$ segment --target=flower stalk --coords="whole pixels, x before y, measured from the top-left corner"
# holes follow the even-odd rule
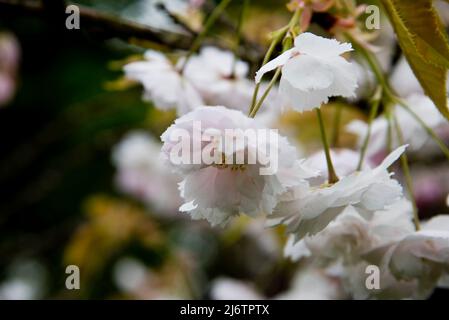
[[[420,230],[419,212],[414,195],[414,189],[413,182],[408,162],[408,157],[405,151],[401,156],[400,161],[401,159],[401,165],[403,170],[404,176],[405,181],[413,209],[413,222],[415,226],[416,231]],[[391,115],[390,119],[393,121],[393,125],[398,136],[399,142],[402,146],[404,143],[403,135],[399,124],[395,116]]]
[[[316,111],[320,128],[321,137],[325,153],[328,170],[328,183],[333,184],[339,181],[339,179],[336,173],[331,159],[330,150],[327,138],[324,124],[320,108],[317,108]]]
[[[357,168],[357,171],[360,171],[362,168],[367,149],[371,135],[372,125],[372,123],[378,112],[379,106],[381,101],[382,93],[382,88],[380,85],[377,89],[375,94],[370,104],[370,112],[368,122],[368,126],[367,133],[362,146],[359,160]]]
[[[266,64],[270,59],[275,49],[279,42],[283,41],[283,52],[291,48],[292,44],[292,41],[285,41],[288,37],[292,37],[294,33],[294,27],[299,23],[299,19],[303,9],[299,7],[295,12],[288,24],[288,25],[280,29],[273,33],[273,39],[266,54],[262,63],[262,66]],[[249,113],[250,117],[254,117],[258,111],[274,85],[279,77],[280,75],[280,68],[278,68],[269,85],[259,101],[257,102],[258,93],[260,89],[260,82],[256,84],[253,94],[252,100]]]

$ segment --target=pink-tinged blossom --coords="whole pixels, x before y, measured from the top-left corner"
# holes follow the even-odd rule
[[[288,143],[287,139],[278,135],[276,131],[268,131],[255,120],[246,116],[242,112],[225,108],[221,106],[211,107],[200,107],[180,118],[162,135],[163,146],[162,153],[169,165],[182,175],[184,179],[180,185],[180,191],[185,203],[179,210],[189,213],[193,219],[206,219],[213,225],[222,225],[229,221],[232,217],[242,213],[255,217],[267,214],[271,214],[278,201],[278,197],[288,189],[301,183],[317,173],[308,169],[301,161],[297,160],[295,148]],[[223,147],[223,142],[232,137],[234,133],[233,129],[249,132],[263,132],[262,136],[257,136],[257,141],[237,138],[241,143],[230,146],[226,143]],[[179,132],[188,132],[188,142],[181,147],[181,153],[187,152],[189,161],[185,163],[173,164],[173,153],[179,154]],[[220,162],[205,163],[202,156],[206,153],[219,158]],[[277,159],[276,169],[268,174],[262,174],[263,171],[274,164],[273,159]],[[245,155],[245,160],[243,164],[236,164],[235,159],[240,155]],[[208,143],[201,140],[206,135],[210,135],[211,139]],[[251,163],[247,160],[251,157],[257,161]],[[268,162],[262,161],[262,157],[268,156]],[[201,161],[190,161],[197,158]],[[198,122],[202,127],[197,127]]]

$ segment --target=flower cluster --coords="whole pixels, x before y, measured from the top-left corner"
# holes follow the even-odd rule
[[[420,226],[414,200],[407,197],[392,168],[399,158],[404,157],[407,150],[416,151],[428,141],[429,131],[421,122],[434,130],[445,123],[430,99],[421,94],[406,96],[405,106],[397,100],[388,101],[388,114],[381,115],[368,124],[360,119],[352,122],[345,128],[357,137],[357,150],[329,148],[321,115],[323,106],[336,97],[349,98],[351,102],[363,98],[367,90],[357,92],[359,82],[373,87],[374,75],[365,69],[365,64],[346,59],[353,50],[350,44],[304,32],[295,37],[293,46],[262,66],[255,74],[255,81],[250,80],[249,65],[234,54],[214,47],[203,47],[198,54],[190,54],[175,61],[159,52],[146,51],[144,61],[133,62],[123,67],[127,78],[140,82],[144,89],[144,98],[162,110],[176,109],[178,118],[161,136],[161,146],[142,133],[132,135],[119,145],[113,156],[119,169],[118,180],[122,189],[156,205],[157,209],[167,209],[167,204],[179,206],[179,211],[196,220],[206,220],[213,226],[224,226],[237,217],[243,215],[265,219],[267,226],[284,225],[289,239],[285,248],[285,255],[294,260],[306,260],[312,271],[297,274],[296,281],[301,290],[291,289],[278,298],[336,298],[350,296],[354,298],[423,298],[428,296],[449,271],[449,217],[439,215]],[[285,137],[271,128],[279,110],[288,108],[301,113],[313,110],[317,112],[323,140],[324,150],[303,156],[287,132]],[[261,298],[261,294],[237,281],[222,279],[214,283],[212,296],[225,299],[233,288],[242,292],[242,298]],[[379,267],[381,287],[371,290],[364,284],[365,269],[373,265]],[[302,290],[312,282],[323,283],[323,290],[314,295]],[[262,78],[275,70],[281,76],[279,84],[262,82]],[[391,117],[402,131],[391,130]],[[323,10],[333,5],[333,1],[326,1]],[[310,6],[303,14],[309,14],[314,7]],[[332,279],[338,279],[339,290]],[[270,114],[269,125],[264,115]],[[257,94],[261,89],[264,93],[261,98]]]

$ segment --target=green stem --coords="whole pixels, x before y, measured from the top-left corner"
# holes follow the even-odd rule
[[[275,48],[281,39],[281,38],[276,37],[278,38],[273,39],[267,52],[262,63],[262,66],[266,64],[269,60]],[[250,113],[251,113],[256,104],[257,100],[258,93],[260,88],[261,82],[260,82],[256,84],[253,94],[250,109]]]
[[[408,158],[406,152],[404,152],[401,157],[401,165],[403,170],[405,181],[412,204],[413,208],[413,220],[415,227],[416,231],[420,230],[420,224],[418,208],[414,196],[414,190],[413,183],[408,162]],[[401,129],[397,120],[393,114],[392,118],[394,125],[400,144],[403,145],[404,141]]]
[[[300,16],[303,10],[302,8],[298,8],[295,12],[288,24],[288,25],[280,29],[274,34],[273,39],[267,52],[262,63],[262,66],[269,62],[270,58],[276,47],[279,42],[286,37],[287,33],[293,30],[294,26],[298,24]],[[252,100],[249,113],[250,115],[254,114],[253,117],[254,117],[258,110],[254,111],[257,107],[261,105],[260,100],[257,104],[257,99],[260,88],[261,82],[259,82],[255,87],[253,94]],[[283,52],[291,48],[284,45],[282,53]],[[265,99],[268,94],[269,93],[265,92],[261,99]],[[267,90],[271,90],[270,85]]]
[[[367,149],[371,135],[372,125],[372,123],[378,112],[379,107],[381,99],[382,92],[382,88],[380,86],[377,90],[373,100],[371,101],[369,118],[368,121],[368,126],[367,133],[364,140],[361,150],[360,156],[357,168],[357,171],[360,171],[362,168]]]
[[[276,71],[267,88],[261,98],[256,105],[251,111],[249,115],[249,117],[254,118],[257,113],[261,107],[266,98],[273,87],[276,83],[281,73],[281,69],[279,66]]]
[[[188,62],[188,61],[194,53],[198,50],[202,43],[209,30],[222,13],[230,3],[233,0],[222,0],[220,4],[216,6],[207,19],[203,28],[194,41],[184,61],[180,71],[182,74]]]
[[[325,128],[320,108],[317,108],[316,111],[320,128],[321,137],[325,153],[328,170],[328,182],[331,184],[335,183],[339,181],[339,179],[334,169],[331,158],[329,145],[327,139]]]

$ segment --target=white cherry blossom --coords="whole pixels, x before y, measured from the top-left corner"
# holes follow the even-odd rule
[[[277,68],[282,66],[282,74],[279,91],[284,100],[282,106],[289,106],[300,112],[309,110],[320,107],[323,103],[327,103],[329,98],[335,96],[354,97],[357,86],[356,73],[355,67],[340,55],[353,50],[349,43],[340,43],[334,39],[328,39],[309,33],[304,33],[295,38],[293,48],[283,53],[278,57],[264,65],[256,74],[256,83],[260,82],[264,74]]]
[[[350,205],[356,207],[364,216],[369,217],[376,211],[381,210],[398,200],[402,194],[402,188],[398,182],[392,178],[387,169],[398,159],[405,150],[406,146],[402,146],[394,151],[377,167],[373,169],[365,169],[359,172],[355,172],[345,177],[341,177],[340,181],[332,185],[312,186],[308,184],[301,184],[283,195],[272,216],[271,224],[277,224],[281,223],[287,225],[287,231],[295,236],[295,241],[302,239],[307,234],[314,235],[323,229]]]
[[[180,185],[180,191],[185,203],[179,210],[189,213],[193,219],[206,219],[213,225],[222,225],[229,221],[233,216],[243,213],[253,217],[271,213],[278,201],[278,197],[290,187],[297,185],[307,178],[317,174],[305,167],[303,163],[297,159],[295,148],[288,143],[287,139],[275,133],[276,146],[271,139],[258,137],[256,144],[245,139],[243,144],[222,148],[222,142],[226,140],[227,129],[251,130],[266,129],[253,119],[246,116],[240,111],[228,109],[222,106],[210,107],[200,107],[178,119],[161,137],[164,144],[162,149],[163,155],[171,166],[185,178]],[[170,159],[179,140],[172,140],[172,135],[182,129],[189,133],[189,145],[194,147],[182,150],[192,155],[191,159],[205,150],[216,155],[221,155],[224,162],[220,164],[214,163],[208,164],[203,161],[198,164],[174,164]],[[271,174],[261,175],[260,168],[266,168],[259,157],[254,164],[247,162],[247,157],[244,164],[235,164],[234,159],[239,154],[254,155],[274,147],[272,152],[278,155],[278,170]],[[199,140],[202,134],[211,132],[215,134],[212,143],[203,143]],[[199,121],[201,125],[201,132],[195,132],[195,125]]]

